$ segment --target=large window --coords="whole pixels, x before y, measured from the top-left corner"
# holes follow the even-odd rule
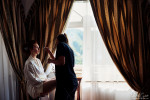
[[[71,10],[71,12],[69,18],[67,22],[66,28],[64,32],[68,35],[69,43],[75,54],[75,69],[77,73],[82,73],[83,79],[86,81],[124,81],[123,77],[121,75],[117,69],[110,56],[107,50],[103,41],[96,23],[94,17],[90,3],[91,2],[85,1],[75,1]]]
[[[131,89],[125,81],[113,62],[109,54],[101,36],[95,20],[94,17],[91,6],[89,1],[88,0],[86,1],[75,1],[72,8],[66,27],[64,31],[65,32],[67,33],[71,48],[74,50],[75,54],[75,71],[77,75],[77,77],[81,75],[82,75],[82,80],[81,85],[82,91],[82,97],[81,95],[82,100],[104,100],[108,99],[119,100],[133,100],[136,96],[134,91],[131,90]]]
[[[83,18],[85,15],[85,3],[82,1],[77,1],[79,2],[74,2],[73,7],[72,7],[68,22],[67,23],[67,27],[65,31],[65,34],[66,32],[69,39],[69,43],[73,50],[74,50],[75,56],[75,63],[78,68],[80,65],[80,68],[83,64],[83,35],[84,31],[83,22]]]

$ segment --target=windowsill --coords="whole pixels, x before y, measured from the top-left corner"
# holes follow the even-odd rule
[[[74,69],[77,77],[82,77],[82,65],[75,65]]]

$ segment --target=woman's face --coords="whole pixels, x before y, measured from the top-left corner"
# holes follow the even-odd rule
[[[32,48],[31,53],[33,53],[37,55],[40,53],[40,49],[38,44],[36,43],[34,44],[33,45],[33,50]]]

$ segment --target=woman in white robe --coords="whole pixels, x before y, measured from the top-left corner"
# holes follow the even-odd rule
[[[54,78],[51,79],[47,77],[46,73],[45,73],[42,65],[40,60],[36,57],[40,52],[39,46],[35,40],[33,40],[29,42],[27,46],[26,44],[25,51],[29,53],[30,53],[30,55],[28,59],[26,60],[24,68],[24,72],[26,83],[27,91],[32,98],[34,99],[39,97],[45,95],[54,89],[55,89],[56,85],[56,79]]]

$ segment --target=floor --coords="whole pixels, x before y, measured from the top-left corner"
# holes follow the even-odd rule
[[[80,91],[81,91],[80,95],[81,99],[79,100],[136,100],[136,96],[138,94],[128,86],[126,82],[81,82],[81,87]],[[54,100],[54,96],[55,92],[54,90],[53,93],[52,91],[48,97],[41,98],[41,100]],[[77,98],[76,96],[75,100],[77,100]],[[76,95],[77,97],[77,93]]]

